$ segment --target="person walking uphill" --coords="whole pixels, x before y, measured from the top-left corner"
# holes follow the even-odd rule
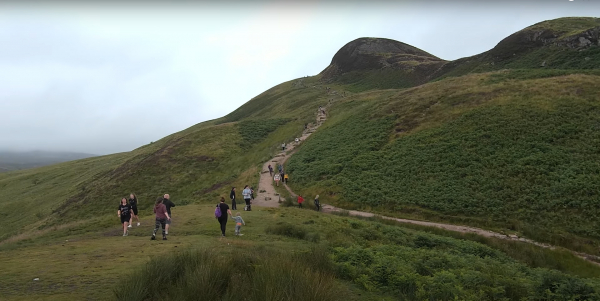
[[[126,198],[122,198],[117,212],[119,218],[120,217],[123,228],[123,236],[128,236],[128,226],[129,222],[131,219],[131,214],[132,210],[131,205],[127,203],[127,199]]]
[[[304,201],[303,197],[300,195],[298,195],[298,199],[297,200],[299,208],[302,208],[302,204]]]
[[[167,211],[166,207],[163,203],[164,201],[163,197],[157,197],[154,208],[155,218],[155,227],[152,235],[151,240],[156,240],[156,233],[159,227],[162,227],[162,232],[163,240],[167,240],[166,233],[166,222],[170,220],[170,216]]]
[[[252,196],[252,190],[248,187],[250,186],[246,185],[242,193],[244,200],[246,204],[245,210],[247,211],[251,211],[251,206],[250,204]]]
[[[321,207],[320,206],[319,195],[316,195],[315,200],[314,198],[314,203],[316,211],[320,211]]]
[[[219,222],[222,234],[222,237],[225,237],[226,226],[227,222],[228,216],[232,216],[232,214],[230,210],[228,205],[225,202],[225,198],[221,196],[220,202],[216,207],[215,212],[215,216],[218,221]]]
[[[163,198],[163,204],[165,205],[167,213],[168,213],[169,219],[167,219],[166,224],[166,229],[165,234],[168,235],[169,233],[169,229],[172,221],[171,208],[176,206],[175,205],[170,199],[170,195],[169,194],[165,194]]]
[[[232,189],[230,193],[230,198],[232,202],[232,205],[231,210],[237,210],[236,201],[236,196],[235,192],[236,188],[234,187],[232,187]]]

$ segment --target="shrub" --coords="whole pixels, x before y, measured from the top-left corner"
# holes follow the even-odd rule
[[[305,229],[298,226],[287,223],[278,223],[280,224],[268,226],[265,231],[268,234],[272,234],[285,236],[293,238],[304,239],[308,233]]]
[[[207,249],[203,250],[182,252],[154,258],[142,269],[135,272],[116,288],[114,292],[117,300],[139,301],[144,300],[222,300],[274,301],[278,300],[301,301],[327,301],[344,300],[347,296],[336,282],[331,270],[326,269],[332,266],[324,251],[317,249],[301,254],[285,254],[270,250],[254,249],[234,255]],[[317,268],[312,260],[322,263]]]

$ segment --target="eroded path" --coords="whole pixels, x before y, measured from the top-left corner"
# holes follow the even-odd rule
[[[295,152],[295,148],[311,135],[326,120],[326,107],[324,107],[325,113],[318,111],[316,118],[316,123],[312,124],[309,124],[308,128],[303,133],[298,142],[294,142],[287,144],[285,152],[283,150],[271,159],[263,164],[261,171],[257,195],[252,205],[267,207],[279,207],[279,201],[285,200],[276,191],[274,186],[275,182],[269,172],[268,165],[272,166],[274,170],[274,173],[277,173],[277,166],[278,164],[282,165]],[[284,185],[285,188],[293,194],[287,185],[280,182],[279,185]]]
[[[295,147],[300,144],[320,127],[326,119],[326,115],[319,111],[317,115],[316,124],[310,125],[308,129],[304,131],[298,142],[290,143],[286,149],[286,151],[282,151],[263,165],[260,178],[259,187],[259,192],[253,203],[258,206],[269,207],[278,207],[280,202],[284,200],[274,189],[275,182],[269,172],[268,165],[272,166],[275,172],[277,172],[277,164],[284,164],[295,151]],[[326,213],[347,212],[349,216],[366,217],[377,217],[398,222],[438,228],[451,231],[463,233],[471,233],[482,236],[506,240],[523,242],[535,245],[544,248],[557,249],[558,247],[538,242],[515,235],[508,235],[478,228],[474,227],[424,221],[397,218],[379,215],[373,213],[353,210],[346,210],[322,203],[322,211]],[[565,249],[579,257],[600,266],[600,257]],[[278,183],[288,190],[293,197],[297,196],[286,184]],[[325,112],[328,106],[324,107]]]

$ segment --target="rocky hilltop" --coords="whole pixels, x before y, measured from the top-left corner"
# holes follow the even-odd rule
[[[321,73],[326,79],[335,77],[349,72],[356,71],[375,70],[385,68],[391,68],[399,70],[414,71],[425,73],[435,70],[445,63],[446,61],[439,58],[418,48],[395,40],[380,38],[359,38],[348,43],[339,50],[334,56],[329,66]]]

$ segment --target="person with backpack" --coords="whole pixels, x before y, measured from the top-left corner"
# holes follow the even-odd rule
[[[126,198],[122,198],[122,199],[119,205],[117,213],[119,218],[120,218],[123,228],[123,236],[128,236],[128,226],[129,222],[131,219],[131,205],[129,204],[128,203]]]
[[[230,198],[232,202],[232,205],[231,210],[237,210],[236,201],[235,187],[232,187],[230,194]]]
[[[165,232],[167,236],[169,233],[169,229],[172,221],[171,208],[176,206],[175,205],[170,199],[170,195],[169,194],[165,194],[163,197],[163,203],[165,207],[169,217],[166,221],[166,230]]]
[[[156,240],[156,233],[159,227],[162,227],[162,232],[163,240],[167,240],[166,233],[166,222],[170,219],[170,215],[167,211],[166,207],[163,203],[165,198],[159,196],[156,200],[154,208],[155,218],[155,227],[151,236],[151,240]]]
[[[321,208],[319,199],[319,195],[316,195],[316,196],[314,200],[315,209],[316,211],[320,211]]]
[[[137,221],[137,226],[140,226],[140,223],[138,214],[138,210],[137,206],[138,202],[136,195],[133,193],[131,193],[129,199],[129,203],[131,206],[132,212],[128,227],[131,228],[132,226],[132,219],[135,217]]]
[[[298,195],[297,201],[300,209],[301,207],[302,209],[302,204],[304,201],[303,197],[300,195]]]
[[[246,185],[242,193],[244,200],[246,204],[245,210],[247,211],[251,211],[251,207],[250,203],[252,196],[252,192],[248,185]]]
[[[215,216],[218,221],[219,222],[222,234],[222,237],[225,237],[226,227],[228,216],[232,216],[232,214],[230,210],[228,205],[225,202],[225,198],[221,196],[220,202],[216,207],[215,212]]]
[[[242,218],[240,213],[237,213],[235,217],[233,216],[230,217],[234,220],[235,220],[236,224],[235,229],[235,235],[237,236],[241,236],[244,235],[240,233],[242,224],[245,225],[245,223],[243,219]]]
[[[285,151],[286,144],[284,143],[286,142],[282,143],[282,151]]]

